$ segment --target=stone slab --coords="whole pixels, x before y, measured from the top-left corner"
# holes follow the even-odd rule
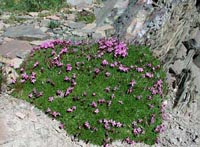
[[[17,40],[13,40],[8,42],[7,42],[1,45],[0,46],[0,55],[5,56],[3,57],[14,58],[18,55],[18,57],[21,53],[22,54],[30,52],[31,48],[32,50],[32,46],[28,43],[30,42]]]
[[[38,28],[34,28],[34,26],[32,25],[21,25],[19,26],[7,28],[4,34],[5,37],[16,38],[22,40],[26,40],[30,41],[35,40],[43,40],[48,38],[48,35],[43,32],[39,29]]]

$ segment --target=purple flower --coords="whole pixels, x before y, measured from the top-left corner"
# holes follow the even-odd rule
[[[139,67],[135,69],[137,70],[135,71],[139,72],[143,72],[144,70],[144,69]]]
[[[126,57],[128,54],[127,49],[128,51],[128,49],[125,43],[123,42],[119,42],[119,44],[115,46],[115,50],[114,55],[116,58],[117,56]]]
[[[73,111],[76,110],[76,106],[72,106],[72,109]]]
[[[21,68],[20,71],[21,73],[24,72],[24,68]]]
[[[95,73],[96,74],[97,74],[101,71],[97,68],[96,67],[94,71]]]
[[[109,77],[111,74],[112,73],[106,72],[105,75],[107,77]]]
[[[34,97],[33,96],[33,94],[31,93],[27,96],[30,98]]]
[[[104,66],[109,64],[107,60],[104,59],[102,62],[103,67]]]
[[[59,126],[60,129],[64,129],[64,124],[62,122]]]
[[[136,84],[135,80],[133,80],[129,83],[131,86],[132,87]]]
[[[47,41],[43,43],[40,45],[40,48],[44,48],[45,49],[50,48],[54,48],[54,42],[52,41]]]
[[[33,67],[36,68],[39,64],[39,62],[37,61],[35,62]]]
[[[116,126],[118,128],[122,127],[122,125],[119,121],[118,123],[117,121]]]
[[[55,99],[53,97],[49,97],[48,100],[50,102],[51,102]]]
[[[153,78],[154,77],[152,73],[147,72],[145,75],[145,77],[149,78]]]
[[[69,82],[70,80],[70,78],[66,76],[65,75],[64,81],[65,81]]]
[[[91,127],[88,121],[87,120],[84,124],[84,126],[86,129],[90,129]]]
[[[129,68],[122,65],[120,65],[119,68],[120,71],[124,72],[128,72]]]
[[[52,116],[56,118],[58,116],[60,116],[60,113],[55,111],[53,113],[52,111]]]
[[[91,105],[92,107],[96,108],[97,106],[97,104],[93,101]]]
[[[26,80],[30,77],[25,73],[23,75],[22,73],[22,77],[25,81]]]
[[[105,99],[100,99],[99,98],[98,103],[101,104],[105,103]]]
[[[161,133],[165,131],[166,130],[166,126],[163,124],[157,126],[156,127],[154,131],[157,133]]]
[[[72,108],[68,108],[67,111],[67,112],[71,113],[69,112],[73,112],[73,109]]]
[[[155,114],[152,114],[150,121],[151,124],[155,123]]]
[[[59,54],[62,55],[62,54],[66,54],[68,50],[67,48],[63,48],[60,52]]]
[[[52,112],[50,111],[52,110],[48,107],[46,111],[46,113]]]
[[[66,67],[66,71],[71,71],[72,70],[72,66],[69,64],[67,64]]]
[[[110,66],[110,67],[114,68],[112,67],[115,67],[115,64],[111,63]]]

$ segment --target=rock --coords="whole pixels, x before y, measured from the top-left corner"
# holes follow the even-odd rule
[[[23,57],[27,54],[25,53],[31,52],[29,51],[33,48],[32,47],[29,43],[30,42],[17,40],[12,40],[10,41],[9,41],[1,45],[0,46],[0,54],[5,57],[14,58],[17,56],[21,58],[25,58]]]
[[[39,13],[37,12],[29,12],[28,14],[33,17],[37,17]]]
[[[20,112],[16,112],[15,114],[18,118],[23,119],[24,119],[26,115]]]
[[[9,61],[11,62],[9,64],[14,66],[15,69],[19,68],[23,61],[23,59],[15,58]]]
[[[21,26],[11,27],[7,29],[6,30],[4,34],[4,36],[13,38],[17,38],[19,39],[31,41],[34,40],[43,40],[48,38],[48,36],[39,29],[34,28],[34,26],[32,25],[19,25]]]
[[[0,31],[4,29],[5,26],[3,22],[1,20],[0,22]]]
[[[82,37],[86,37],[87,35],[87,34],[80,30],[74,30],[73,32],[72,30],[72,34],[76,36]]]
[[[59,21],[57,20],[61,20],[59,19],[61,18],[55,15],[50,15],[52,16],[47,16],[47,19],[55,20]]]
[[[83,22],[77,22],[69,21],[63,25],[67,26],[72,29],[80,29],[86,26],[87,25]]]
[[[32,41],[32,42],[30,42],[31,45],[35,45],[38,46],[41,45],[44,42],[48,41],[48,40],[45,40],[45,41],[39,41],[40,40]],[[49,41],[51,41],[49,40]]]
[[[50,20],[48,19],[43,19],[42,21],[41,19],[40,26],[43,27],[48,27],[50,22]]]
[[[93,23],[85,25],[82,29],[85,30],[92,30],[96,27],[96,23]]]
[[[3,77],[5,80],[5,84],[8,85],[12,84],[14,80],[15,81],[19,76],[16,71],[12,68],[8,66],[4,66],[3,68],[2,66],[2,71]]]
[[[66,16],[67,20],[71,20],[74,21],[76,17],[76,15],[74,14],[66,14]]]
[[[105,36],[109,37],[113,34],[114,34],[115,31],[113,26],[111,25],[105,25],[101,27],[98,27],[95,32],[102,34],[102,36]]]
[[[92,4],[93,0],[66,0],[68,4],[75,6],[84,4],[84,3],[88,4]]]
[[[41,27],[40,30],[45,33],[46,32],[50,29],[46,27]]]
[[[105,32],[104,35],[102,31],[101,33],[96,32],[92,34],[92,38],[95,40],[97,40],[101,38],[105,37]]]

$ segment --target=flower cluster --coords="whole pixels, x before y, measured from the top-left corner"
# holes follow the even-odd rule
[[[121,42],[114,38],[109,38],[111,39],[100,39],[98,42],[100,50],[106,51],[110,53],[113,52],[115,57],[126,57],[128,54],[128,48],[125,43],[121,41]]]
[[[156,127],[154,131],[157,133],[161,133],[165,131],[166,130],[166,126],[163,124],[157,126]]]
[[[152,95],[160,94],[158,95],[162,96],[163,95],[162,90],[163,84],[162,86],[163,82],[161,79],[157,81],[153,86],[154,87],[149,88],[150,91]]]
[[[123,127],[123,124],[119,122],[117,122],[111,119],[110,120],[104,119],[103,120],[99,120],[99,124],[100,123],[104,125],[104,129],[108,130],[111,128],[109,127],[114,127],[119,128]]]
[[[67,109],[66,111],[70,113],[76,110],[76,106],[72,106],[72,107]]]

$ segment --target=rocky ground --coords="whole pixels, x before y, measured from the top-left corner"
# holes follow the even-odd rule
[[[14,14],[6,12],[0,14],[0,64],[3,68],[4,79],[5,83],[2,87],[2,93],[0,97],[0,146],[5,147],[22,147],[48,146],[57,147],[64,146],[68,147],[85,146],[94,146],[72,139],[74,137],[66,136],[66,132],[58,128],[59,122],[52,120],[40,111],[24,101],[9,96],[9,88],[6,86],[11,83],[11,77],[15,78],[18,76],[13,69],[18,68],[31,48],[38,45],[45,40],[58,39],[65,39],[78,40],[91,38],[95,40],[99,38],[115,35],[128,40],[137,44],[142,44],[151,45],[154,52],[163,62],[168,75],[167,80],[169,84],[169,89],[167,99],[167,115],[164,123],[167,127],[166,131],[160,135],[160,142],[155,146],[178,147],[196,147],[200,146],[200,114],[199,110],[200,106],[199,94],[200,90],[200,77],[198,76],[200,72],[200,57],[199,53],[200,45],[200,39],[199,23],[195,21],[200,16],[196,9],[197,5],[194,1],[188,0],[184,2],[180,0],[176,2],[170,1],[166,4],[143,0],[137,0],[129,2],[129,0],[111,0],[104,3],[106,4],[80,5],[76,7],[66,8],[57,13],[51,13],[50,11],[32,12],[25,14]],[[77,13],[82,11],[95,13],[96,19],[93,23],[76,22]],[[118,142],[114,142],[113,147],[119,146],[120,147],[129,146]],[[145,146],[143,143],[136,146]]]

